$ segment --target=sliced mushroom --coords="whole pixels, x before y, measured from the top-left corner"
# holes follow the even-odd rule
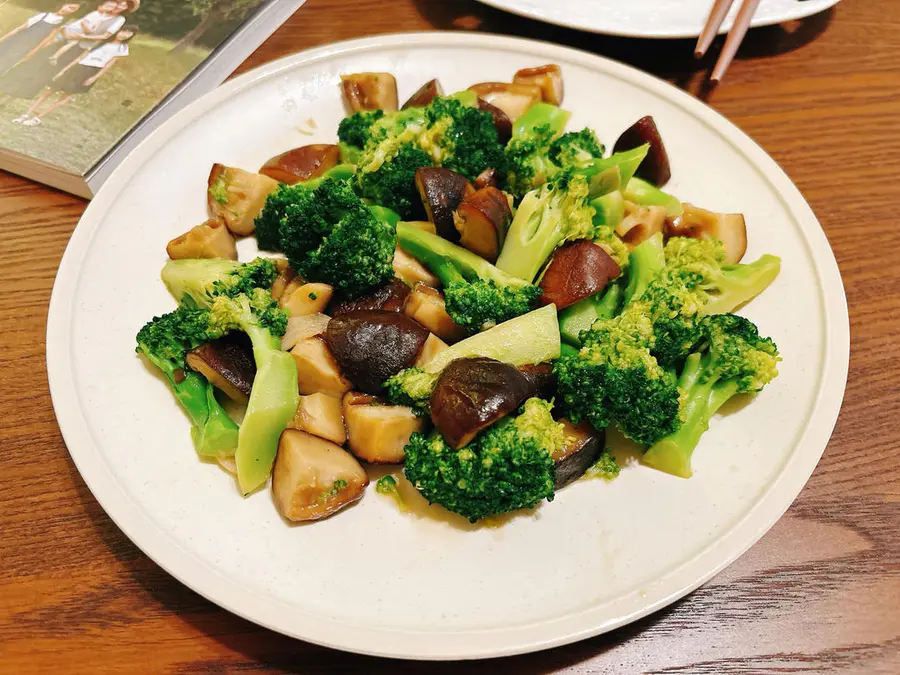
[[[456,243],[459,239],[459,235],[454,227],[454,212],[463,200],[474,193],[475,189],[465,176],[445,168],[439,167],[418,168],[415,173],[415,183],[428,217],[429,221],[433,223],[437,234]]]
[[[550,363],[541,363],[539,364],[527,364],[518,368],[519,372],[527,379],[533,392],[531,395],[539,397],[548,400],[555,398],[557,391],[557,378]]]
[[[419,367],[431,360],[434,356],[448,348],[447,344],[433,333],[430,333],[422,347],[413,365]]]
[[[581,477],[596,461],[604,449],[604,443],[605,435],[603,430],[597,430],[585,422],[575,425],[566,419],[562,419],[566,440],[562,448],[555,450],[552,455],[556,468],[556,489],[559,489]]]
[[[404,314],[379,310],[355,310],[334,318],[330,321],[324,338],[342,373],[357,387],[367,393],[378,393],[389,378],[412,365],[428,337],[428,331],[417,322]]]
[[[278,188],[278,182],[267,176],[214,163],[208,179],[207,202],[210,219],[223,221],[234,234],[245,236],[253,233],[255,229],[255,219],[264,207],[268,195]]]
[[[289,351],[300,342],[308,338],[324,334],[327,328],[330,318],[324,314],[314,314],[310,315],[289,317],[286,330],[282,340],[282,350]]]
[[[428,419],[417,417],[409,407],[387,405],[374,397],[349,391],[343,398],[343,411],[350,451],[358,458],[371,464],[396,464],[405,461],[405,448],[412,433],[424,431]]]
[[[477,104],[478,108],[491,114],[493,123],[498,135],[498,140],[500,144],[505,145],[509,142],[513,132],[511,119],[504,111],[495,105],[489,103],[481,98],[477,98]]]
[[[553,64],[519,70],[512,79],[515,84],[536,85],[540,87],[543,101],[557,106],[562,104],[564,92],[562,73],[560,66]]]
[[[278,301],[279,306],[284,307],[284,305],[296,290],[305,284],[305,280],[295,274],[294,276],[284,287]]]
[[[365,470],[352,455],[334,443],[299,430],[287,429],[282,434],[273,471],[272,486],[274,499],[280,513],[287,519],[294,522],[316,520],[329,516],[361,498],[369,481]]]
[[[616,228],[616,232],[631,249],[656,234],[664,231],[666,220],[666,208],[662,206],[640,206],[626,200],[624,204],[625,208],[625,216]]]
[[[474,182],[475,188],[479,190],[488,187],[499,188],[499,178],[497,170],[493,168],[487,168],[482,173],[477,176]]]
[[[454,360],[441,372],[430,399],[430,413],[435,426],[452,448],[458,449],[468,444],[482,430],[516,409],[531,394],[531,382],[514,366],[490,358],[475,357]]]
[[[542,293],[540,300],[541,304],[555,304],[559,311],[604,289],[610,281],[621,274],[621,268],[602,247],[587,240],[579,240],[567,244],[556,250],[540,282]]]
[[[419,284],[431,287],[437,287],[440,283],[439,279],[433,274],[417,260],[406,252],[398,245],[395,250],[395,254],[393,260],[393,268],[395,273],[399,279],[412,286]]]
[[[443,96],[443,89],[437,79],[432,79],[426,83],[418,90],[403,104],[402,109],[404,110],[411,107],[423,107],[429,104],[435,98]]]
[[[742,214],[724,214],[712,212],[687,203],[683,205],[683,212],[681,216],[666,221],[665,227],[666,235],[670,237],[678,236],[699,239],[716,238],[723,242],[726,255],[726,263],[734,264],[740,262],[746,252],[747,244],[747,236],[745,219]]]
[[[352,385],[341,373],[336,360],[322,337],[317,335],[298,342],[290,351],[295,360],[297,368],[299,393],[303,395],[322,393],[338,397],[350,390]]]
[[[466,330],[453,322],[446,310],[444,298],[440,292],[429,286],[420,284],[415,286],[410,296],[405,309],[405,313],[437,336],[449,343],[456,342],[466,336]]]
[[[313,144],[290,150],[269,159],[261,168],[259,173],[284,184],[292,184],[316,178],[340,163],[340,151],[338,145],[324,144]]]
[[[533,104],[543,100],[541,87],[531,84],[520,84],[496,82],[486,82],[473,85],[468,89],[477,94],[480,99],[499,109],[513,122],[530,108]]]
[[[249,338],[242,333],[235,332],[217,340],[205,343],[190,351],[186,356],[186,363],[193,370],[201,374],[212,384],[238,403],[247,404],[257,370]]]
[[[300,402],[296,413],[290,426],[341,445],[346,441],[346,433],[343,421],[341,399],[322,393],[317,393],[300,397]]]
[[[368,294],[355,298],[342,298],[331,303],[328,313],[334,317],[358,310],[380,310],[394,312],[403,312],[411,290],[408,284],[396,277],[389,282],[377,288]]]
[[[342,88],[346,102],[352,111],[375,110],[380,109],[386,112],[395,112],[398,108],[397,82],[392,74],[380,72],[367,72],[345,75],[341,75]]]
[[[508,199],[502,191],[493,187],[486,187],[465,198],[459,205],[453,216],[453,223],[459,234],[460,245],[491,262],[496,261],[504,241],[509,224],[512,219],[512,213]]]
[[[296,288],[290,295],[283,300],[283,308],[292,316],[302,316],[323,313],[333,295],[333,287],[323,283],[305,283]]]
[[[199,258],[222,258],[232,260],[237,260],[237,252],[234,238],[229,230],[222,221],[210,220],[205,223],[197,226],[169,242],[166,249],[168,255],[172,260]]]
[[[272,297],[277,301],[281,299],[284,294],[287,287],[297,276],[295,270],[290,266],[286,260],[280,259],[276,259],[275,264],[278,271],[278,275],[272,285],[271,290]]]
[[[621,134],[614,146],[613,152],[616,153],[636,148],[645,144],[651,145],[647,154],[634,174],[661,188],[669,181],[671,174],[669,158],[657,126],[652,116],[644,116]]]

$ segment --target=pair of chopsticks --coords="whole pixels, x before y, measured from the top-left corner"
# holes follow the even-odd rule
[[[720,82],[733,59],[749,27],[760,0],[744,0],[740,8],[710,78],[714,82]],[[734,0],[716,0],[695,48],[695,57],[700,58],[706,53],[717,34]]]

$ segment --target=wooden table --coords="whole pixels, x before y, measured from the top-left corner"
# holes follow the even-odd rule
[[[325,673],[500,672],[651,673],[900,672],[900,353],[900,4],[895,0],[848,0],[833,10],[798,24],[752,31],[723,86],[708,96],[710,103],[758,140],[792,176],[819,216],[838,257],[851,310],[853,356],[842,416],[818,469],[788,514],[746,555],[691,596],[634,625],[585,642],[539,654],[473,665],[399,663],[339,653],[282,637],[231,615],[186,589],[149,560],[121,534],[91,496],[68,457],[52,411],[45,369],[44,338],[47,307],[56,267],[85,202],[9,175],[0,175],[0,482],[0,673],[179,673],[236,671]],[[298,50],[342,39],[393,31],[472,29],[529,36],[576,46],[631,63],[695,92],[716,54],[696,65],[690,41],[653,42],[584,35],[509,16],[469,0],[311,0],[242,67],[242,71]]]

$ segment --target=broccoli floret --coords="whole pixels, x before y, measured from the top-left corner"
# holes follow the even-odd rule
[[[245,332],[251,340],[257,370],[248,405],[240,430],[235,457],[240,488],[245,495],[266,482],[274,460],[280,435],[294,415],[299,402],[296,365],[290,354],[281,350],[281,336],[286,329],[287,315],[272,298],[269,288],[277,273],[273,262],[261,259],[246,264],[220,259],[171,260],[163,269],[162,277],[173,296],[179,301],[208,311],[211,325],[222,334],[234,330]]]
[[[282,251],[280,227],[288,205],[296,203],[299,195],[315,189],[325,181],[329,179],[341,180],[353,176],[356,168],[348,164],[340,164],[327,171],[320,177],[290,185],[282,184],[272,193],[268,196],[264,207],[255,220],[255,232],[258,246],[261,250],[274,251]]]
[[[388,400],[394,405],[409,406],[417,416],[423,417],[429,415],[430,398],[440,373],[428,373],[418,367],[411,367],[400,372],[388,379],[385,385],[385,394]]]
[[[433,166],[445,166],[472,179],[489,167],[505,171],[505,156],[490,114],[476,108],[477,97],[470,91],[448,97],[437,97],[425,108],[411,108],[379,117],[360,135],[368,137],[358,157],[358,185],[362,195],[396,211],[405,219],[412,219],[422,209],[414,181],[415,169]],[[350,129],[359,126],[354,122]]]
[[[681,422],[681,401],[674,373],[660,366],[650,351],[653,338],[653,325],[646,306],[641,303],[634,303],[613,319],[597,321],[590,330],[581,334],[584,345],[577,353],[564,355],[554,365],[563,409],[575,423],[585,419],[599,429],[615,423],[626,436],[641,444],[649,444],[676,431]]]
[[[473,180],[486,169],[493,168],[502,176],[506,171],[506,157],[490,113],[474,106],[475,97],[466,97],[464,93],[456,96],[435,98],[424,110],[428,130],[419,138],[419,146],[430,154],[434,163],[459,173]]]
[[[594,209],[588,204],[589,192],[588,183],[585,176],[562,174],[556,179],[527,194],[520,204],[507,234],[505,242],[496,263],[498,268],[507,274],[532,282],[546,263],[556,248],[565,241],[579,239],[594,239],[598,232],[593,223]]]
[[[383,118],[385,114],[383,110],[375,110],[373,111],[363,111],[357,112],[341,121],[338,128],[338,138],[340,142],[361,150],[365,147],[371,136],[372,128],[376,122]]]
[[[400,223],[397,227],[398,242],[402,249],[420,261],[442,281],[447,312],[456,324],[473,331],[478,331],[529,312],[534,306],[541,293],[540,288],[524,280],[506,274],[477,255],[442,238],[407,223]]]
[[[356,296],[393,278],[392,264],[395,246],[394,228],[387,222],[376,217],[354,192],[350,181],[326,180],[314,190],[296,192],[294,201],[286,207],[280,228],[282,247],[290,263],[301,276],[310,281],[328,283],[347,296]]]
[[[621,469],[614,455],[606,447],[601,453],[593,465],[589,467],[585,474],[585,478],[599,478],[608,482],[616,478],[620,473]]]
[[[562,169],[575,169],[582,168],[596,159],[602,158],[605,150],[593,130],[586,128],[580,131],[566,133],[551,143],[548,150],[548,157],[556,165]]]
[[[422,205],[414,182],[416,169],[433,166],[432,160],[427,152],[410,143],[401,144],[391,159],[380,164],[376,170],[362,169],[359,174],[359,188],[362,195],[397,212],[407,219],[414,217]],[[360,164],[366,163],[364,157]]]
[[[688,477],[692,476],[691,457],[702,435],[708,428],[711,417],[734,395],[756,393],[777,376],[777,364],[780,359],[775,343],[769,338],[760,337],[757,327],[746,318],[729,314],[707,316],[702,321],[703,342],[695,352],[688,356],[678,382],[684,394],[685,420],[678,430],[654,443],[644,455],[644,463],[677,476]]]
[[[481,433],[467,446],[454,451],[437,432],[427,436],[414,433],[406,447],[405,475],[430,503],[436,503],[475,522],[486,517],[524,508],[532,508],[544,499],[553,500],[556,469],[550,454],[562,447],[565,439],[562,425],[553,419],[549,402],[533,397],[521,407],[518,415],[505,417]]]
[[[203,377],[187,368],[185,362],[185,353],[204,343],[221,337],[224,331],[212,321],[209,310],[180,307],[172,313],[153,318],[137,334],[137,352],[143,355],[164,374],[174,394],[191,421],[191,434],[197,452],[204,456],[228,456],[233,454],[238,444],[238,426],[228,416],[216,399],[212,385]]]
[[[508,162],[507,189],[518,199],[522,198],[529,192],[538,188],[556,175],[561,168],[549,158],[550,146],[562,135],[571,113],[555,106],[544,103],[539,103],[532,106],[516,121],[511,138],[506,147],[506,155]]]

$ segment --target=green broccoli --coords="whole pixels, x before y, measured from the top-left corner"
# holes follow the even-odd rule
[[[565,133],[550,144],[548,151],[548,156],[551,161],[562,169],[575,169],[582,168],[597,159],[602,158],[605,150],[593,130],[586,128],[580,131]]]
[[[606,447],[601,453],[592,466],[586,470],[585,477],[590,479],[597,478],[607,481],[611,481],[619,476],[621,469],[614,455]]]
[[[137,352],[142,354],[164,374],[177,399],[187,414],[192,424],[191,434],[197,452],[204,456],[229,456],[234,454],[238,444],[238,425],[233,422],[215,398],[213,387],[205,378],[186,367],[185,354],[199,345],[222,336],[224,331],[213,323],[208,310],[180,307],[171,313],[151,319],[137,334]]]
[[[454,451],[437,432],[427,436],[414,433],[406,447],[405,476],[430,503],[436,503],[475,522],[489,516],[535,506],[544,499],[553,500],[556,469],[551,454],[563,446],[565,440],[564,427],[551,416],[552,403],[532,397],[520,408],[518,415],[505,417],[481,433],[466,447]]]
[[[639,443],[649,444],[674,432],[679,428],[681,419],[681,400],[674,373],[660,365],[651,353],[653,325],[647,306],[641,302],[634,303],[613,319],[596,321],[591,329],[580,335],[584,345],[577,353],[562,356],[554,365],[563,409],[575,423],[585,419],[598,428],[604,428],[614,422],[626,436]]]
[[[447,312],[455,323],[472,331],[478,331],[526,313],[534,307],[541,293],[540,288],[520,278],[507,274],[477,255],[442,238],[407,223],[400,223],[397,227],[398,242],[402,249],[420,261],[440,279],[443,285]]]
[[[272,193],[268,196],[264,207],[255,220],[255,232],[258,246],[261,250],[274,251],[282,251],[280,228],[287,206],[296,202],[299,195],[314,189],[329,179],[341,180],[354,176],[355,168],[350,164],[340,164],[326,171],[321,177],[297,183],[292,185],[282,184]]]
[[[208,310],[210,325],[222,334],[234,330],[245,332],[251,340],[257,370],[247,409],[240,429],[235,457],[240,488],[244,494],[248,494],[266,482],[271,470],[281,433],[293,417],[299,403],[296,366],[292,355],[281,350],[280,338],[286,330],[287,315],[272,298],[269,289],[277,274],[274,264],[270,261],[259,259],[246,264],[220,259],[187,259],[169,261],[163,269],[162,278],[171,293],[182,304]]]
[[[360,153],[371,137],[373,126],[386,115],[383,110],[357,112],[341,121],[338,128],[338,136],[339,142],[353,148]]]
[[[424,108],[412,108],[376,118],[358,119],[348,123],[343,136],[349,142],[365,141],[365,146],[354,146],[359,153],[349,152],[347,157],[356,159],[358,185],[361,195],[394,210],[409,220],[421,210],[421,204],[414,181],[415,169],[432,166],[445,166],[473,180],[488,167],[505,172],[506,159],[490,114],[477,108],[477,98],[473,92],[462,92],[453,96],[436,98]]]
[[[556,312],[552,306],[545,306],[465,339],[443,350],[420,367],[413,367],[402,371],[386,381],[386,396],[392,404],[409,406],[421,416],[428,415],[430,398],[439,375],[448,364],[459,358],[483,357],[495,359],[516,366],[533,365],[553,361],[559,357],[561,346],[556,321]]]
[[[692,475],[691,456],[703,433],[708,429],[710,419],[733,395],[756,393],[777,376],[778,350],[772,339],[760,337],[757,327],[747,319],[736,315],[723,314],[707,316],[702,321],[703,344],[686,359],[678,384],[684,395],[684,424],[673,433],[657,441],[648,449],[643,458],[644,463],[671,474],[687,478]]]
[[[328,283],[347,296],[356,296],[391,279],[394,275],[392,264],[395,247],[395,231],[389,222],[380,219],[356,195],[349,180],[339,181],[327,180],[311,191],[299,191],[294,196],[294,201],[285,207],[280,229],[282,247],[290,263],[301,276],[310,281]]]
[[[589,203],[589,189],[587,180],[584,176],[561,173],[553,180],[528,193],[519,205],[496,264],[501,271],[529,282],[533,281],[558,246],[569,240],[582,239],[597,240],[600,245],[608,244],[618,237],[609,229],[595,226],[593,222],[594,210]],[[627,250],[622,243],[622,251]]]

